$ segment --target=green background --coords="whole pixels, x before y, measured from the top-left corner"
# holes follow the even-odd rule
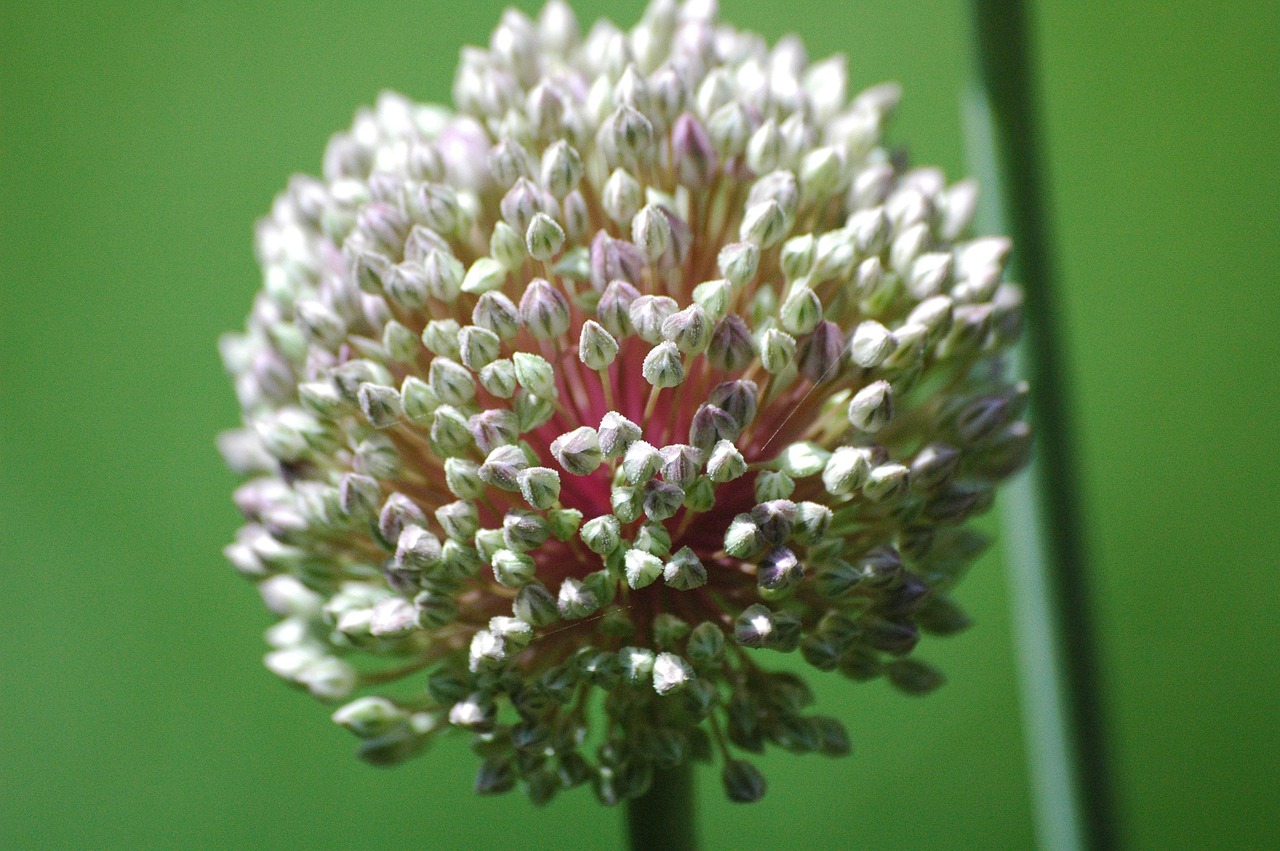
[[[310,698],[286,689],[260,666],[265,611],[219,555],[238,523],[213,435],[237,421],[233,395],[214,351],[217,334],[240,326],[258,282],[250,228],[292,171],[317,171],[325,139],[384,86],[427,100],[446,99],[458,46],[485,40],[499,2],[230,3],[214,2],[22,3],[0,0],[0,656],[0,847],[169,848],[614,847],[620,818],[580,790],[536,811],[517,796],[476,800],[469,791],[474,759],[458,741],[394,771],[373,770],[352,758],[353,743]],[[1277,603],[1280,599],[1280,431],[1277,426],[1280,233],[1278,18],[1275,2],[1034,2],[1062,279],[1062,312],[1075,408],[1122,838],[1135,848],[1280,847]],[[979,564],[960,595],[979,620],[971,632],[921,648],[951,676],[948,687],[922,702],[833,678],[820,680],[820,705],[849,722],[856,753],[846,760],[769,756],[770,795],[754,808],[726,804],[711,773],[700,778],[706,848],[1020,848],[1034,844],[1005,579],[998,555]],[[797,30],[815,56],[845,51],[855,85],[896,77],[907,92],[893,138],[954,176],[962,174],[959,98],[968,71],[966,6],[927,0],[809,0],[804,5],[722,0],[724,17],[773,38]],[[605,10],[629,25],[641,3],[578,2],[584,22]]]

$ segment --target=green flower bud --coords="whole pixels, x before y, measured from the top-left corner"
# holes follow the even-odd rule
[[[520,328],[520,314],[515,304],[503,293],[496,291],[488,291],[481,294],[472,313],[472,320],[474,324],[492,331],[505,340],[513,338]]]
[[[441,506],[434,513],[437,520],[447,537],[460,542],[465,542],[472,539],[479,527],[478,511],[474,503],[467,500],[459,500]]]
[[[653,666],[653,685],[656,692],[661,695],[665,695],[680,690],[689,684],[695,676],[692,667],[683,659],[673,653],[661,653],[656,656]]]
[[[760,343],[760,355],[761,363],[768,372],[775,374],[782,372],[794,359],[796,348],[796,341],[791,335],[775,328],[770,328],[764,334]]]
[[[598,433],[599,445],[606,456],[610,458],[616,458],[624,455],[631,445],[641,437],[641,431],[639,427],[624,417],[614,412],[609,412],[602,418]]]
[[[550,535],[549,525],[543,517],[535,512],[514,508],[507,511],[503,520],[503,539],[507,548],[523,552],[537,549]]]
[[[674,299],[664,296],[641,295],[632,300],[628,309],[631,324],[638,335],[648,343],[657,343],[663,339],[663,328],[665,321],[679,309]]]
[[[782,327],[787,331],[796,335],[809,334],[822,319],[823,307],[816,293],[807,286],[796,284],[792,289],[781,307],[780,319]]]
[[[499,549],[492,554],[491,561],[495,579],[499,584],[509,588],[520,588],[533,580],[536,570],[534,560],[526,554],[517,552],[507,549]]]
[[[525,248],[534,259],[548,263],[561,253],[566,241],[565,232],[556,221],[544,213],[538,212],[531,220],[525,235]]]
[[[550,508],[559,499],[560,487],[559,474],[554,470],[544,467],[532,467],[527,469],[520,471],[517,477],[521,494],[528,503],[535,508],[542,509]]]
[[[850,402],[848,409],[848,419],[854,427],[863,432],[872,433],[879,431],[891,420],[893,413],[891,385],[885,381],[877,381],[861,389]]]
[[[664,481],[651,480],[644,485],[643,509],[646,516],[653,522],[661,522],[671,518],[679,511],[683,504],[685,496],[684,491],[676,485]]]
[[[505,221],[498,221],[495,225],[489,240],[489,256],[505,271],[514,271],[519,269],[525,261],[526,249],[524,237]],[[463,281],[463,291],[480,292],[486,290],[467,290],[469,276]],[[501,286],[501,279],[498,284],[488,288],[495,289]],[[476,287],[476,282],[472,279],[471,285]]]
[[[679,590],[690,590],[704,585],[707,580],[706,568],[691,548],[686,546],[673,555],[663,568],[663,578],[668,585]]]
[[[663,563],[661,559],[647,552],[637,549],[631,549],[625,553],[625,574],[628,585],[635,590],[648,586],[658,579],[663,573]]]
[[[528,459],[519,447],[511,445],[500,445],[492,450],[478,469],[478,477],[487,484],[508,492],[520,492],[519,473],[529,466]]]
[[[813,266],[815,258],[815,240],[813,234],[806,234],[789,239],[785,242],[781,250],[780,261],[784,276],[790,281],[796,281],[808,274]]]
[[[607,368],[616,359],[620,345],[606,329],[593,320],[587,320],[583,323],[579,343],[579,358],[588,368],[599,371]]]
[[[562,508],[549,510],[547,514],[547,520],[552,535],[561,541],[567,541],[575,535],[582,522],[582,512],[577,509]]]
[[[720,250],[717,259],[717,267],[722,277],[735,287],[742,287],[754,278],[758,269],[761,246],[751,240],[727,245]]]
[[[611,515],[605,515],[586,522],[583,526],[580,534],[583,541],[591,551],[603,556],[607,555],[617,549],[620,543],[620,525],[618,519]]]
[[[458,342],[459,334],[461,327],[455,320],[433,320],[427,323],[422,334],[422,340],[425,347],[435,355],[447,358],[455,359],[460,357],[460,348]]]
[[[643,503],[643,492],[639,489],[627,486],[614,486],[611,490],[610,500],[613,513],[623,524],[633,522],[641,516]]]
[[[700,476],[691,484],[684,488],[685,493],[684,506],[689,510],[695,512],[705,512],[710,510],[715,504],[716,487],[708,476]]]
[[[497,359],[480,368],[477,377],[480,384],[487,392],[499,398],[510,398],[516,393],[517,381],[514,364],[510,359]]]
[[[701,353],[709,345],[713,329],[711,320],[700,305],[694,304],[667,317],[662,323],[661,332],[663,337],[674,344],[683,353]]]
[[[889,502],[905,494],[909,484],[909,469],[900,464],[885,464],[872,469],[862,488],[864,495],[874,502]]]
[[[659,260],[672,244],[671,226],[667,217],[656,204],[648,204],[637,212],[631,220],[632,240],[651,261]]]
[[[444,465],[446,481],[446,485],[453,494],[461,499],[474,499],[480,497],[484,491],[484,482],[479,474],[479,466],[472,462],[461,458],[454,457],[446,460]]]
[[[522,389],[515,393],[515,410],[521,431],[526,432],[534,430],[549,421],[555,413],[555,407],[550,399],[538,396],[526,390]]]
[[[565,619],[581,619],[594,613],[600,608],[601,604],[594,594],[578,580],[571,578],[567,578],[562,582],[557,602],[557,607],[561,617]]]
[[[730,524],[725,534],[724,545],[725,551],[733,557],[746,560],[751,558],[763,548],[764,543],[759,530],[749,515],[739,513]]]
[[[462,363],[470,370],[478,371],[496,359],[499,353],[501,342],[496,334],[487,329],[476,326],[467,326],[460,329],[458,336],[458,346]]]
[[[663,388],[679,386],[684,381],[684,369],[676,344],[669,342],[664,342],[653,348],[645,358],[642,367],[642,376],[654,387]]]
[[[927,694],[935,690],[945,683],[945,677],[932,666],[914,659],[897,659],[884,666],[884,672],[891,684],[905,694],[919,696]]]
[[[862,486],[870,472],[872,464],[870,451],[864,448],[850,447],[841,447],[836,449],[828,460],[823,471],[823,484],[828,493],[839,496],[849,495]]]
[[[757,477],[755,484],[755,497],[758,502],[767,502],[773,500],[787,499],[795,489],[795,484],[791,477],[779,471],[763,471]]]
[[[556,600],[544,586],[535,580],[519,588],[513,606],[513,610],[516,617],[536,627],[545,627],[555,622],[559,616]]]
[[[464,406],[475,397],[475,385],[472,373],[460,364],[448,358],[438,356],[432,360],[428,374],[428,383],[439,400],[447,405]]]
[[[650,650],[644,648],[630,647],[624,647],[618,653],[620,668],[623,678],[633,684],[638,684],[651,679],[655,661],[655,654]]]

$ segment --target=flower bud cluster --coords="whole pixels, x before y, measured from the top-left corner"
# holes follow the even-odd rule
[[[811,666],[859,681],[882,677],[909,695],[932,691],[942,675],[911,655],[922,633],[951,634],[968,625],[950,592],[986,542],[964,524],[991,505],[995,486],[1027,459],[1026,386],[1007,378],[1001,354],[1020,332],[1021,294],[1002,279],[1008,240],[968,237],[976,190],[929,168],[906,169],[880,145],[898,91],[886,84],[850,96],[840,58],[812,61],[791,37],[773,46],[719,22],[707,0],[655,0],[629,32],[602,20],[584,34],[566,4],[551,0],[536,20],[508,10],[485,49],[464,49],[449,110],[385,93],[328,144],[321,177],[295,177],[257,229],[263,284],[244,330],[222,342],[245,422],[220,442],[229,464],[246,478],[234,497],[247,522],[226,554],[280,620],[267,633],[269,670],[337,707],[332,718],[360,739],[359,756],[378,765],[404,761],[450,730],[467,733],[481,761],[474,788],[484,794],[520,787],[537,803],[584,783],[608,804],[643,794],[657,769],[692,760],[716,760],[730,799],[750,802],[765,793],[765,779],[745,757],[772,744],[793,752],[846,753],[850,743],[839,721],[810,711],[813,695],[797,675],[767,670],[770,653],[799,653]]]

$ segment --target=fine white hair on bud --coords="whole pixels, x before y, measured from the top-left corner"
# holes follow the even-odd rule
[[[550,0],[537,16],[505,12],[486,47],[462,51],[449,108],[385,93],[330,142],[317,177],[294,177],[255,231],[264,284],[243,330],[219,342],[244,418],[218,445],[243,482],[233,497],[246,522],[225,554],[279,620],[268,632],[267,668],[321,700],[341,702],[332,719],[360,739],[359,756],[377,765],[407,761],[443,735],[471,736],[484,756],[474,787],[483,794],[523,788],[537,804],[587,780],[606,804],[642,794],[654,768],[688,760],[714,735],[726,795],[745,803],[765,794],[764,776],[739,754],[775,743],[793,751],[847,754],[850,740],[837,720],[807,713],[811,697],[795,673],[771,671],[771,654],[797,652],[812,668],[921,695],[943,684],[942,674],[911,655],[922,634],[953,634],[969,623],[950,591],[986,542],[966,524],[991,506],[996,487],[1028,461],[1027,385],[1011,379],[1005,354],[1022,329],[1022,292],[1003,280],[1010,240],[972,233],[979,187],[929,167],[911,167],[881,139],[901,92],[892,83],[852,92],[842,57],[812,60],[795,37],[773,44],[718,20],[712,0],[656,0],[629,31],[602,21],[585,33],[564,0]]]

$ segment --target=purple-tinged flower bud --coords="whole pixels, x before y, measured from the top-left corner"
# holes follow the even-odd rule
[[[567,332],[570,320],[568,300],[545,279],[536,278],[530,281],[520,301],[519,312],[522,323],[536,338],[543,339],[556,338]]]
[[[560,436],[551,443],[550,450],[562,467],[573,475],[581,476],[590,475],[603,461],[603,454],[600,449],[597,433],[594,428],[583,426]]]
[[[784,547],[779,547],[768,551],[760,563],[758,573],[758,583],[761,588],[768,591],[781,592],[794,588],[804,577],[804,568],[793,551]]]
[[[630,282],[638,282],[642,280],[642,274],[645,264],[645,257],[638,247],[628,242],[614,239],[601,229],[593,239],[590,250],[591,281],[594,288],[601,291],[612,281],[619,280]]]
[[[631,284],[621,280],[611,281],[604,289],[597,307],[597,316],[601,325],[616,337],[624,337],[631,333],[634,328],[630,315],[631,306],[639,296],[639,292]]]
[[[710,185],[718,167],[718,160],[714,145],[704,126],[691,113],[685,112],[676,119],[672,127],[672,159],[675,166],[677,179],[680,184],[694,191],[704,189]]]
[[[818,322],[812,333],[807,336],[800,342],[797,352],[797,365],[801,375],[815,384],[834,377],[844,350],[844,339],[839,327],[833,322],[824,320]]]
[[[730,313],[716,323],[707,352],[708,360],[717,368],[731,372],[739,371],[749,365],[756,357],[755,342],[746,324],[738,315]]]

